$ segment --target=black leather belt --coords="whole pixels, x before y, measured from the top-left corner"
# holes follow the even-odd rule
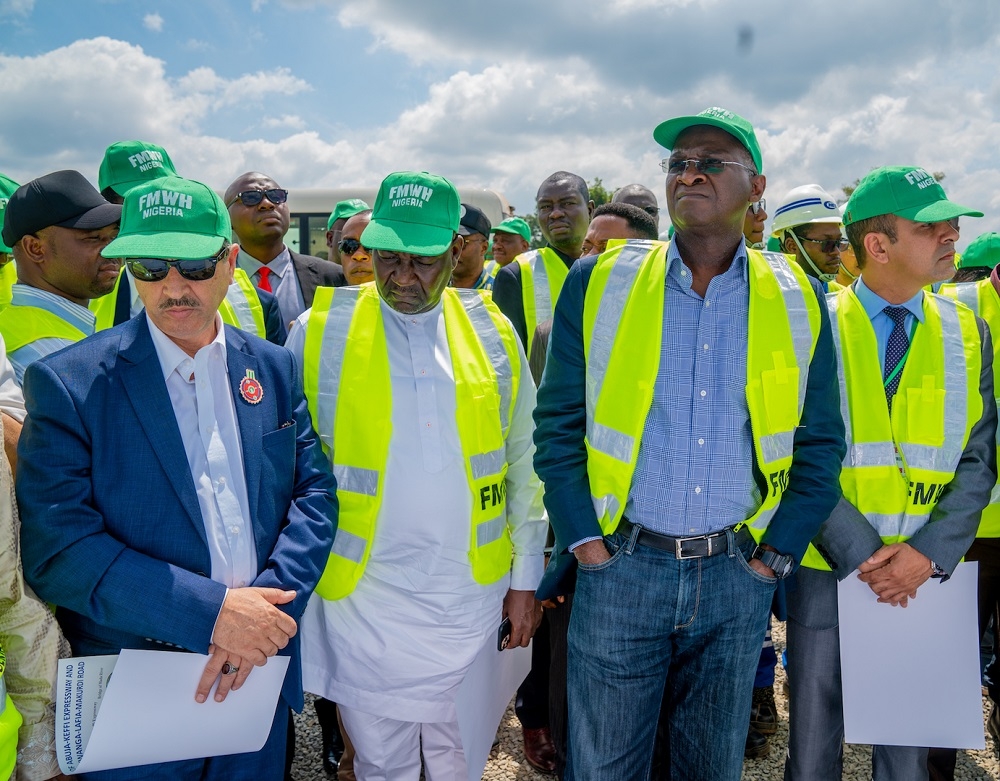
[[[640,527],[636,543],[674,553],[677,559],[689,559],[707,557],[729,552],[729,540],[726,529],[712,534],[687,537],[675,537],[664,535]],[[636,526],[623,517],[615,531],[626,536],[631,536]],[[735,534],[735,543],[737,547],[752,538],[746,526],[742,526]]]

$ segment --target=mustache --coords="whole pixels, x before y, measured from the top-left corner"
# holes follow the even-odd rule
[[[159,303],[158,308],[161,311],[176,307],[199,308],[201,303],[193,297],[183,296],[184,297],[173,299],[167,299]]]

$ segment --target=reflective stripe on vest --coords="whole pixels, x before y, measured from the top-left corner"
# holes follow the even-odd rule
[[[951,299],[925,293],[923,305],[924,322],[916,328],[890,414],[884,396],[882,364],[870,318],[851,288],[828,295],[832,332],[836,349],[847,450],[841,473],[843,496],[861,512],[886,544],[904,541],[919,531],[928,521],[933,510],[955,472],[973,425],[982,415],[982,400],[978,391],[981,368],[981,346],[973,312]],[[830,569],[823,557],[810,545],[802,564],[817,569]]]
[[[257,291],[246,272],[240,268],[235,268],[234,273],[234,281],[229,287],[225,298],[220,306],[220,314],[224,322],[261,338],[266,338],[266,332],[263,309]]]
[[[568,273],[568,268],[556,252],[548,247],[519,254],[513,261],[520,266],[522,299],[525,321],[527,343],[524,350],[529,355],[535,332],[538,325],[552,318],[555,306]]]
[[[970,307],[976,315],[985,320],[993,337],[993,364],[995,401],[1000,415],[1000,298],[990,278],[973,283],[947,284],[941,287],[941,294],[951,296]],[[992,490],[989,505],[984,509],[976,537],[987,538],[1000,538],[1000,480]],[[996,440],[998,460],[1000,463],[1000,427],[998,428]]]
[[[40,339],[47,338],[57,338],[76,342],[85,338],[86,334],[56,315],[44,309],[31,306],[8,305],[0,311],[0,333],[3,337],[8,354]]]
[[[370,553],[380,507],[392,430],[392,393],[381,300],[373,283],[358,287],[318,288],[308,323],[304,352],[304,387],[312,418],[338,482],[339,522],[331,555],[316,591],[324,599],[339,599],[352,592],[364,571]],[[442,297],[443,314],[455,378],[456,416],[471,498],[469,554],[473,577],[480,583],[494,583],[510,570],[512,550],[506,515],[506,436],[520,381],[520,363],[514,331],[484,291],[459,291],[448,287]]]
[[[617,528],[630,490],[642,433],[651,404],[659,365],[663,326],[667,243],[648,241],[633,241],[609,246],[596,262],[584,303],[584,348],[586,359],[586,400],[588,473],[595,512],[605,535]],[[804,403],[808,367],[819,333],[822,312],[805,274],[779,254],[749,250],[750,293],[748,329],[747,401],[754,434],[755,456],[767,487],[760,507],[748,521],[755,539],[761,539],[787,485],[795,433]]]

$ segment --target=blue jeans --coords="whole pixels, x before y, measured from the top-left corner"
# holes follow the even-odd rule
[[[568,639],[569,765],[567,777],[579,781],[644,781],[648,776],[656,726],[664,694],[667,698],[670,777],[687,781],[739,781],[749,720],[753,682],[776,581],[757,574],[746,562],[754,547],[752,540],[735,549],[731,531],[729,552],[708,558],[678,560],[672,552],[635,544],[635,530],[631,538],[616,533],[604,539],[613,558],[595,567],[580,564]]]

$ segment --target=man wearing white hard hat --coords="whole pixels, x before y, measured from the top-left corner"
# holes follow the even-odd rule
[[[776,209],[771,234],[780,241],[782,252],[792,256],[808,275],[819,279],[829,293],[829,283],[835,279],[841,264],[840,254],[849,244],[842,232],[842,216],[839,208],[831,195],[817,184],[809,184],[791,189]]]

